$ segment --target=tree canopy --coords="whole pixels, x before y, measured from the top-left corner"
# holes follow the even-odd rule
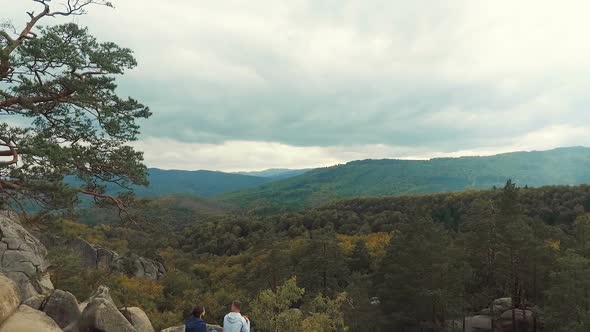
[[[25,201],[38,203],[44,208],[64,208],[72,205],[80,194],[91,195],[97,202],[114,204],[124,211],[130,191],[124,190],[117,198],[104,193],[104,183],[115,184],[125,189],[132,184],[147,184],[146,171],[141,153],[134,150],[128,143],[137,139],[139,132],[138,119],[148,118],[151,114],[148,108],[135,99],[119,97],[116,92],[116,78],[137,65],[132,51],[110,42],[100,42],[85,28],[73,23],[49,26],[40,26],[45,19],[81,15],[93,5],[112,6],[111,2],[100,0],[65,0],[61,2],[46,0],[32,0],[35,9],[27,14],[29,19],[23,27],[6,22],[0,28],[0,137],[0,202],[7,204],[21,204]],[[64,184],[64,177],[76,177],[75,186]]]

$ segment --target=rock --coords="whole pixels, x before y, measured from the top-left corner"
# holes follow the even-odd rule
[[[223,332],[223,327],[222,327],[218,325],[213,325],[207,324],[207,329],[208,331]]]
[[[47,293],[53,289],[47,271],[49,265],[46,259],[47,251],[44,245],[21,226],[16,215],[5,211],[0,211],[0,271],[16,283],[22,300],[26,300],[30,297]]]
[[[118,258],[119,255],[115,252],[101,247],[96,246],[96,253],[97,257],[96,268],[100,270],[104,270],[106,271],[111,269],[111,266],[114,260]]]
[[[20,296],[18,293],[17,285],[14,282],[3,275],[0,274],[0,324],[6,320],[11,315],[16,311],[20,303]]]
[[[88,300],[82,304],[84,308],[78,320],[75,324],[71,325],[66,328],[67,331],[103,331],[108,332],[112,331],[123,332],[138,332],[116,307],[110,295],[108,287],[100,286]]]
[[[161,263],[151,260],[145,258],[132,253],[126,255],[117,257],[113,261],[112,266],[112,270],[118,272],[132,275],[139,278],[145,278],[154,280],[158,280],[162,278],[166,272],[164,267]]]
[[[21,305],[18,311],[8,318],[0,327],[0,332],[29,332],[33,331],[38,332],[62,332],[61,328],[48,316],[43,312],[33,309],[26,305]]]
[[[533,325],[533,314],[531,310],[526,310],[516,309],[514,312],[515,316],[515,320],[517,325],[517,331],[522,332],[527,332],[532,331]],[[498,332],[514,332],[512,326],[512,310],[507,310],[501,314],[500,318],[496,321],[496,325]]]
[[[36,310],[41,310],[45,301],[47,300],[47,296],[45,295],[37,295],[32,297],[31,297],[24,301],[22,304],[26,305]]]
[[[183,324],[182,326],[179,326],[171,327],[160,331],[163,332],[185,332],[185,327]]]
[[[475,315],[477,316],[468,317],[468,319],[466,319],[466,326],[470,328],[471,329],[466,329],[467,331],[480,332],[486,332],[491,331],[491,317],[483,315]]]
[[[64,328],[78,320],[81,314],[78,304],[78,302],[74,295],[68,292],[60,290],[55,290],[48,299],[43,307],[43,311],[57,323],[62,328]]]
[[[492,309],[493,308],[494,315],[498,315],[512,308],[512,298],[508,297],[504,298],[495,299],[491,304]],[[490,308],[487,309],[491,312]]]
[[[81,262],[85,267],[97,268],[97,252],[95,247],[86,241],[79,238],[73,240],[70,245],[78,254],[80,256]]]
[[[28,278],[25,274],[18,272],[3,272],[7,277],[14,281],[18,288],[20,296],[21,296],[20,300],[23,301],[31,297],[39,295],[37,288],[33,285],[35,281]]]
[[[41,290],[41,294],[45,295],[49,294],[54,291],[54,286],[51,281],[49,273],[43,273],[37,281],[36,283],[37,287]]]
[[[516,320],[525,320],[525,316],[526,316],[526,320],[531,320],[532,318],[532,311],[528,310],[515,309],[514,311],[514,315]],[[512,310],[507,310],[501,314],[500,319],[501,320],[509,319],[512,320]]]
[[[122,256],[111,250],[90,243],[79,238],[71,242],[70,246],[80,255],[83,264],[87,267],[103,270],[128,274],[140,278],[145,278],[155,280],[161,279],[166,271],[165,267],[160,263],[131,253],[126,255]]]
[[[465,317],[465,332],[492,332],[491,325],[491,317],[483,315],[478,315],[474,316]],[[451,326],[453,331],[463,331],[463,320],[455,320],[451,322]]]
[[[135,327],[138,332],[153,332],[155,331],[148,317],[143,310],[137,307],[129,307],[120,309],[120,311],[129,322]]]

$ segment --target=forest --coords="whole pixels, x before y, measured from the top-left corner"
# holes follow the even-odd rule
[[[88,327],[87,331],[112,331],[96,327],[107,320],[94,317],[108,301],[110,313],[131,331],[137,330],[123,313],[132,305],[149,316],[145,320],[157,330],[181,325],[195,304],[206,306],[208,323],[221,324],[231,302],[239,298],[256,332],[324,331],[402,331],[587,332],[590,321],[590,188],[588,148],[582,147],[481,157],[441,158],[426,160],[364,160],[306,171],[297,169],[284,178],[210,172],[171,172],[147,168],[141,146],[161,160],[171,156],[190,157],[194,153],[169,153],[170,146],[150,147],[140,129],[152,115],[152,108],[120,90],[145,94],[145,86],[161,80],[163,62],[158,59],[156,76],[146,75],[132,89],[122,77],[139,65],[134,52],[77,23],[91,8],[111,9],[116,4],[105,0],[32,0],[11,9],[20,12],[0,22],[0,218],[1,292],[11,312],[0,312],[0,330],[12,324],[26,324],[20,305],[31,298],[17,293],[17,285],[30,285],[43,300],[27,313],[45,317],[41,310],[58,290],[72,292],[71,303],[77,315],[73,323]],[[132,256],[159,267],[151,278],[137,276],[130,261],[121,263],[115,272],[99,267],[98,256],[91,257],[96,268],[87,267],[76,242],[91,250]],[[96,290],[101,290],[103,305],[79,305],[78,299],[86,299]],[[202,138],[231,142],[230,138],[206,133]],[[173,112],[155,120],[158,135],[162,119],[177,118]],[[237,113],[218,118],[223,127],[231,122]],[[158,101],[163,111],[173,103]],[[47,326],[57,326],[57,321],[47,318]],[[193,185],[187,178],[198,179],[202,185]],[[178,121],[199,125],[187,117]],[[19,241],[4,240],[11,234]],[[168,134],[156,137],[168,142]],[[16,270],[23,263],[28,271]],[[241,106],[239,99],[228,104]],[[258,141],[270,140],[256,135]]]
[[[523,186],[538,187],[548,185],[576,185],[588,183],[590,179],[586,171],[590,163],[590,149],[583,147],[568,147],[544,151],[515,152],[486,156],[474,156],[455,158],[436,158],[427,160],[375,159],[353,161],[343,164],[311,170],[301,175],[278,181],[270,182],[260,186],[219,194],[216,199],[259,214],[270,214],[279,212],[296,211],[325,204],[334,200],[366,196],[372,197],[379,196],[424,194],[442,192],[460,192],[465,190],[484,189],[502,186],[509,177]]]
[[[511,298],[511,310],[515,310],[514,331],[584,331],[587,323],[590,285],[583,276],[590,274],[590,213],[590,186],[521,188],[509,180],[503,188],[483,191],[344,200],[301,212],[262,216],[228,213],[214,207],[204,208],[205,202],[184,195],[144,201],[131,213],[142,223],[121,225],[112,210],[92,209],[44,223],[39,231],[46,237],[66,239],[79,237],[122,253],[130,251],[161,261],[168,270],[163,280],[148,282],[141,279],[81,268],[74,253],[63,249],[50,252],[55,263],[54,284],[83,298],[99,284],[107,284],[116,291],[117,302],[145,307],[156,327],[163,327],[181,324],[184,312],[198,301],[206,304],[211,322],[220,322],[232,298],[241,298],[256,329],[262,331],[298,331],[305,324],[319,326],[318,331],[462,331],[462,324],[489,307],[494,299]],[[492,311],[490,324],[500,324],[502,312]],[[526,319],[516,319],[519,312]]]

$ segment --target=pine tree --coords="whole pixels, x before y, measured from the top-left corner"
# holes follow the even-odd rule
[[[99,202],[113,204],[125,211],[130,184],[146,184],[146,168],[142,163],[142,154],[126,144],[137,139],[139,128],[136,120],[150,117],[149,109],[132,98],[121,98],[116,93],[116,77],[137,66],[132,51],[110,42],[99,42],[87,30],[73,23],[53,26],[38,27],[45,19],[81,15],[92,5],[113,6],[109,1],[99,0],[68,1],[69,6],[61,7],[49,0],[33,0],[32,4],[39,7],[28,13],[29,19],[21,31],[10,25],[0,26],[0,117],[17,124],[0,123],[0,155],[5,157],[0,163],[0,201],[15,204],[34,201],[46,208],[60,208],[72,206],[79,194],[89,195]],[[105,193],[105,182],[121,187],[124,193],[116,198]],[[75,185],[67,185],[63,179],[68,176],[76,177]]]
[[[459,298],[461,294],[453,294],[455,284],[461,281],[456,279],[457,273],[451,273],[454,262],[451,240],[446,230],[439,224],[423,219],[403,224],[399,228],[383,262],[381,270],[377,273],[376,280],[377,287],[380,291],[381,306],[384,314],[388,317],[392,325],[384,326],[388,329],[402,330],[408,328],[415,328],[421,324],[427,324],[434,328],[443,327],[448,318],[447,314],[458,311],[453,306],[455,302],[449,300]]]
[[[300,256],[297,257],[296,268],[298,279],[309,294],[316,294],[320,292],[328,296],[333,295],[346,287],[346,276],[348,273],[345,257],[337,242],[334,233],[328,232],[326,233],[317,234],[312,238],[307,241]]]
[[[353,272],[357,272],[365,274],[370,272],[370,268],[371,264],[370,258],[369,251],[366,244],[364,240],[358,240],[355,244],[355,246],[351,255],[350,264],[350,270]]]
[[[588,326],[590,326],[590,260],[575,253],[570,252],[566,254],[558,260],[558,269],[551,274],[552,285],[547,292],[547,299],[545,309],[546,314],[545,321],[547,331],[560,332],[581,332],[588,331]]]

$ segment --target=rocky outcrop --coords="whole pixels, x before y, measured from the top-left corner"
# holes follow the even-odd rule
[[[43,311],[57,323],[62,328],[64,328],[78,320],[81,314],[78,302],[75,296],[68,292],[60,290],[55,290],[47,300],[43,307]]]
[[[53,289],[47,270],[49,265],[46,259],[47,251],[45,247],[41,242],[22,227],[18,220],[17,216],[5,211],[0,211],[0,271],[16,283],[22,300],[26,300],[30,297],[51,292]]]
[[[120,311],[124,316],[132,325],[138,332],[153,332],[155,331],[148,317],[142,309],[135,307],[128,307],[120,309]]]
[[[108,287],[100,286],[91,296],[91,297],[80,306],[83,310],[77,322],[64,329],[64,331],[103,331],[108,332],[112,331],[123,332],[138,332],[133,326],[117,308],[114,303],[110,295]]]
[[[43,244],[22,227],[16,216],[0,210],[0,332],[59,332],[63,331],[78,332],[91,331],[114,332],[154,332],[152,325],[146,314],[139,308],[125,308],[125,315],[117,309],[110,295],[108,287],[100,286],[90,298],[80,305],[73,294],[60,290],[53,290],[47,271],[49,265],[46,259],[47,251]],[[161,264],[135,255],[121,257],[109,250],[94,246],[80,239],[77,245],[85,263],[101,269],[110,269],[124,272],[123,268],[131,266],[134,276],[156,279],[160,278],[165,271]]]
[[[0,332],[62,332],[80,332],[92,331],[111,332],[154,332],[154,329],[147,315],[140,308],[132,307],[118,310],[109,293],[109,289],[104,286],[100,286],[87,301],[79,305],[74,295],[63,290],[56,290],[46,298],[40,295],[31,297],[26,301],[40,310],[31,307],[25,304],[21,304],[21,297],[17,286],[14,281],[0,273]]]
[[[132,253],[122,256],[115,252],[97,245],[92,244],[82,239],[78,239],[72,241],[70,246],[80,255],[82,263],[87,267],[108,271],[128,274],[140,278],[145,278],[155,280],[162,278],[166,272],[165,267],[159,262],[142,257]]]
[[[118,257],[112,262],[112,270],[116,272],[127,273],[139,278],[149,278],[147,279],[157,280],[163,277],[166,271],[164,267],[161,263],[141,257],[132,253],[127,255]]]
[[[516,331],[513,327],[513,321],[512,300],[509,298],[501,298],[493,301],[488,308],[483,309],[480,315],[465,317],[465,332],[533,332],[534,323],[533,322],[533,312],[529,310],[514,309],[514,316]],[[457,329],[463,330],[463,321],[453,321],[452,325]],[[537,321],[537,331],[543,331],[543,322]],[[492,331],[492,320],[494,328]],[[492,316],[492,308],[494,313]]]
[[[33,331],[38,332],[62,332],[62,329],[48,316],[43,312],[33,309],[26,305],[21,305],[18,311],[7,319],[0,327],[0,332],[29,332]]]
[[[0,274],[0,325],[11,316],[17,309],[20,303],[20,298],[16,284],[11,280],[4,276]]]

